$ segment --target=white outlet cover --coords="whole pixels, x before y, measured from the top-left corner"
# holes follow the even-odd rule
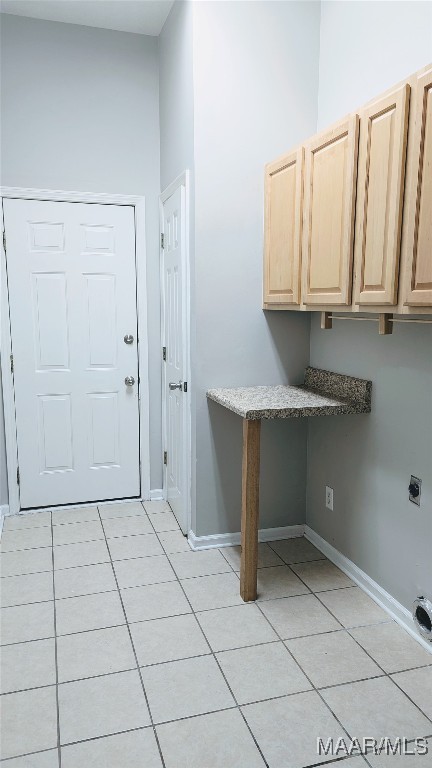
[[[325,495],[326,502],[326,506],[329,510],[333,511],[333,490],[330,486],[326,486],[326,492],[325,490],[326,496]]]

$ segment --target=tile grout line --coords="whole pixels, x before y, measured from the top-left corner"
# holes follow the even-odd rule
[[[132,733],[138,731],[144,731],[148,729],[152,729],[151,725],[140,727],[116,732],[111,734],[98,736],[67,743],[63,746],[70,746],[96,741],[113,736],[121,735],[127,733]],[[319,766],[334,765],[332,764],[348,760],[353,760],[357,757],[366,757],[359,754],[357,755],[337,757],[332,760],[325,761],[320,763],[309,764],[308,766],[303,766],[303,768],[315,768]],[[7,758],[3,758],[0,762],[7,764],[10,761],[30,756],[43,754],[53,750],[51,749],[44,749],[22,754]],[[406,741],[407,744],[415,743],[417,738],[422,738],[426,740],[432,739],[432,733],[425,736],[419,737],[415,737]],[[238,707],[234,707],[226,708],[222,710],[216,710],[210,714],[233,710]],[[162,724],[177,722],[190,718],[181,718],[174,721],[166,721]],[[196,718],[203,715],[191,715],[190,719]]]
[[[98,594],[106,594],[110,592],[115,592],[115,589],[108,589],[104,590],[100,590],[93,592],[74,595],[70,595],[62,597],[57,597],[57,602],[68,599],[77,597],[87,597]],[[16,608],[25,607],[31,605],[40,605],[44,604],[48,602],[52,602],[52,598],[49,599],[36,601],[31,601],[24,603],[20,603],[2,606],[0,605],[1,609],[8,608]],[[44,637],[39,639],[45,639]]]
[[[15,578],[22,576],[30,576],[37,575],[41,573],[51,573],[52,569],[51,568],[47,568],[40,571],[34,571],[23,573],[19,573],[6,575],[0,577],[0,584],[2,579]],[[3,553],[6,554],[12,554],[10,553]]]
[[[133,728],[126,728],[126,729],[107,734],[103,734],[73,741],[65,742],[62,746],[63,748],[81,744],[83,744],[101,740],[107,738],[107,739],[121,735],[125,734],[132,733],[149,730],[153,731],[155,727],[150,724],[146,726],[140,726]],[[86,768],[91,768],[91,766],[86,766]]]
[[[99,517],[105,537],[105,542],[109,555],[112,569],[116,583],[117,589],[123,612],[135,660],[136,666],[140,680],[143,693],[147,708],[148,713],[162,764],[162,768],[166,768],[164,758],[157,733],[146,690],[144,685],[143,676],[139,664],[134,642],[122,596],[119,586],[117,576],[109,548],[108,542],[100,513],[99,506],[98,511]]]
[[[51,522],[53,514],[65,514],[66,517],[69,512],[83,510],[87,508],[95,511],[97,521],[98,519],[98,506],[112,507],[116,505],[127,506],[134,504],[140,504],[146,513],[143,500],[139,499],[128,501],[124,500],[115,501],[111,504],[107,502],[99,503],[91,502],[86,505],[72,505],[66,508],[51,507],[32,510],[26,510],[17,514],[7,515],[3,518],[4,521],[17,519],[21,520],[34,518],[41,514],[49,513],[52,516],[50,522],[42,525],[24,526],[17,528],[13,528],[8,532],[12,532],[37,528],[50,527],[52,525],[72,524],[82,522],[90,522],[95,521],[95,518],[87,520],[68,521],[66,520],[62,523]],[[131,517],[140,516],[141,512],[136,512],[128,515],[125,514],[113,515],[106,519],[114,519],[117,517]]]
[[[313,637],[318,637],[327,634],[335,634],[339,632],[343,632],[355,640],[347,628],[343,627],[336,629],[310,635],[302,635],[283,639],[277,632],[269,619],[261,612],[277,635],[277,639],[255,643],[245,646],[234,646],[214,651],[210,648],[209,653],[221,654],[245,648],[253,648],[265,645],[275,644],[281,642],[285,645],[289,641]],[[361,650],[365,653],[378,668],[382,674],[373,675],[372,676],[330,685],[317,686],[317,690],[324,690],[339,687],[344,685],[396,674],[424,669],[427,669],[432,664],[425,664],[401,669],[394,672],[387,673],[363,647],[359,646]],[[56,637],[68,637],[80,634],[86,634],[92,632],[101,632],[127,625],[123,624],[118,624],[81,630],[74,632],[62,633]],[[203,633],[207,643],[208,641],[201,627],[199,619],[201,614],[217,610],[225,610],[231,608],[236,608],[243,607],[242,604],[237,604],[213,609],[208,609],[196,612],[193,608],[192,612],[198,620],[199,627]],[[55,639],[54,636],[40,638],[35,638],[28,640],[4,644],[0,647],[10,647],[16,645],[22,645],[35,642],[41,642],[51,639]],[[76,682],[80,680],[108,675],[115,674],[121,671],[131,671],[131,669],[119,670],[83,677],[61,682]],[[8,695],[15,692],[49,687],[53,684],[51,684],[25,689],[17,689],[13,691],[6,692],[1,695]],[[155,619],[146,619],[127,623],[130,625],[150,623],[150,622],[161,620],[159,617]],[[150,664],[140,665],[140,668],[144,668],[171,663],[172,659],[167,661],[155,662]],[[182,657],[173,661],[200,657],[208,654],[195,654],[191,656]],[[174,618],[178,616],[187,616],[191,613],[183,613],[170,616],[162,617],[162,619]],[[107,594],[106,593],[92,593],[82,597],[92,596],[95,594]],[[373,625],[365,625],[372,627],[380,625],[378,623]],[[149,584],[144,586],[156,586],[153,584]],[[405,692],[401,689],[405,696],[409,698]],[[117,590],[112,590],[109,592],[117,592]],[[279,696],[267,698],[279,698]],[[164,583],[174,583],[172,582],[161,582]],[[190,606],[190,601],[186,598]],[[255,604],[251,601],[250,605]]]
[[[398,683],[393,680],[390,676],[390,674],[399,674],[397,673],[388,673],[387,676],[391,683],[393,683],[406,698],[415,706],[424,717],[432,723],[432,717],[429,717],[421,708]],[[423,668],[417,668],[420,669],[428,669],[428,667]],[[413,671],[411,670],[403,670],[403,672],[408,671]]]
[[[306,678],[312,687],[310,692],[314,692],[317,694],[324,705],[331,713],[339,725],[349,738],[351,738],[349,731],[345,728],[339,719],[321,695],[319,691],[314,684],[312,680],[309,676],[305,671],[300,663],[294,656],[277,631],[273,625],[258,605],[258,607],[261,613],[270,626],[279,638],[287,652],[294,662],[299,668]]]
[[[152,730],[152,726],[148,725],[114,732],[115,733],[106,734],[69,742],[65,742],[61,747],[67,747],[87,743],[128,733],[133,733],[139,731],[144,731],[150,729]],[[30,756],[43,754],[50,751],[53,751],[53,748],[49,748],[27,753],[22,753],[22,754],[7,758],[2,758],[0,762],[6,765],[8,761]]]
[[[357,682],[363,682],[369,679],[376,679],[385,676],[389,681],[397,686],[406,697],[424,717],[432,722],[432,719],[427,716],[425,712],[412,700],[410,696],[393,681],[388,673],[384,669],[357,640],[348,630],[336,616],[320,598],[320,594],[325,591],[333,591],[331,590],[324,590],[321,592],[313,592],[314,595],[320,603],[333,617],[342,627],[343,630],[354,640],[356,644],[371,660],[381,670],[383,674],[379,676],[375,676],[372,678],[366,678],[361,681],[353,681],[348,684],[354,684]],[[363,625],[366,626],[375,626],[378,624],[391,623],[395,621],[389,618],[389,621],[384,622],[379,622],[374,625]],[[320,697],[332,712],[330,707],[320,694]],[[302,578],[299,576],[297,577],[304,583]],[[347,685],[347,683],[343,683],[339,685]],[[357,585],[353,585],[359,589],[360,589]],[[318,694],[320,692],[316,689]],[[353,630],[356,627],[352,627]]]
[[[370,658],[372,662],[376,664],[386,678],[398,688],[404,695],[416,708],[422,715],[432,723],[432,718],[429,718],[419,705],[415,703],[411,697],[390,677],[390,674],[397,674],[395,673],[387,673],[380,663],[373,658],[370,654],[351,633],[348,628],[344,627],[347,633],[355,642],[358,647]],[[337,621],[337,618],[318,596],[322,593],[314,593],[317,598],[324,608],[326,608]],[[397,623],[389,617],[389,622],[380,622],[378,624]],[[431,665],[425,665],[425,667],[418,667],[418,669],[427,668]],[[351,629],[355,629],[359,627],[351,627]],[[377,626],[375,625],[363,625],[366,626]],[[411,670],[402,670],[406,672]],[[352,681],[356,683],[361,681]]]
[[[167,580],[148,582],[119,587],[124,591],[165,583],[169,583],[178,580],[182,582],[202,578],[221,575],[233,572],[238,578],[238,571],[227,561],[230,570],[226,571],[196,575],[182,578],[178,576],[171,562],[171,557],[176,554],[189,554],[188,552],[169,553],[117,560],[112,563],[122,563],[137,560],[151,560],[155,558],[167,558],[176,578]],[[347,627],[341,624],[331,611],[317,596],[325,592],[338,591],[345,589],[359,588],[354,586],[332,588],[315,592],[311,591],[307,584],[303,584],[310,591],[303,593],[277,596],[255,601],[261,605],[267,602],[278,600],[290,599],[294,597],[304,597],[312,595],[317,597],[325,609],[337,620],[341,627],[340,629],[330,630],[324,632],[314,633],[314,636],[345,630],[349,633],[352,639],[356,640],[350,632],[355,629],[367,627],[378,626],[382,624],[393,623],[390,618],[382,621],[377,621],[372,624],[360,624]],[[56,597],[56,601],[85,597],[90,597],[97,594],[105,594],[117,591],[117,586],[113,589],[105,589],[73,595],[65,595],[61,597]],[[102,563],[94,563],[55,570],[60,573],[66,570],[75,570],[79,568],[89,568],[101,565],[112,565],[108,560]],[[27,605],[41,604],[53,601],[51,599],[0,606],[6,608],[23,607]],[[410,671],[430,666],[432,662],[432,657],[429,663],[399,669],[385,674],[396,674],[400,672]],[[208,608],[202,609],[196,613],[204,613],[208,611],[219,610],[232,606],[222,606],[218,608]],[[20,576],[35,575],[38,574],[18,574],[2,578],[20,578]],[[287,639],[291,640],[311,636],[309,635],[298,635]],[[152,621],[152,619],[143,619],[133,623],[141,623],[145,621]],[[34,641],[43,640],[49,638],[34,638]],[[103,629],[111,627],[97,627],[95,630]],[[5,646],[15,644],[6,642]],[[65,635],[76,634],[77,633],[64,633]],[[51,571],[44,571],[41,573],[51,573]],[[291,569],[287,563],[283,565]],[[32,640],[17,642],[32,642]],[[360,645],[362,649],[369,655],[365,649]],[[83,632],[93,630],[79,630]],[[280,566],[267,566],[268,568]],[[376,663],[374,659],[369,657]]]
[[[33,526],[20,526],[16,528],[11,528],[13,529],[3,527],[2,532],[2,536],[9,533],[17,533],[21,531],[32,530],[44,528],[51,528],[51,522],[45,524]],[[8,515],[3,518],[4,524],[8,519],[22,518],[25,516],[19,515]]]
[[[185,598],[190,606],[191,612],[197,623],[205,641],[210,649],[210,654],[213,658],[226,684],[235,704],[235,708],[239,713],[249,732],[266,768],[270,768],[268,762],[267,762],[255,736],[252,731],[245,717],[229,684],[216,656],[216,652],[214,652],[203,630],[190,600],[184,588],[181,580],[179,579],[174,567],[170,561],[172,567],[177,576],[177,580],[183,593]],[[210,711],[206,713],[200,713],[201,715],[212,714]],[[232,573],[233,571],[231,564],[227,561]],[[158,539],[165,552],[163,544],[158,537]],[[224,710],[216,710],[219,711],[226,711]],[[229,571],[224,573],[230,573]]]
[[[70,741],[64,746],[73,746],[76,744],[84,744],[91,741],[96,741],[113,736],[119,736],[125,733],[133,733],[136,731],[144,731],[151,728],[150,724],[139,728],[130,728],[125,731],[118,731],[112,734],[99,736],[95,736],[89,739],[81,739],[81,741]],[[348,757],[337,757],[333,760],[329,760],[319,763],[314,763],[308,766],[303,766],[303,768],[316,768],[320,766],[332,765],[350,760],[355,760],[356,757],[364,757],[364,755],[352,755]],[[19,755],[12,757],[5,757],[0,761],[6,765],[9,761],[46,753],[52,751],[52,749],[40,749],[33,752],[25,752]],[[421,737],[427,740],[432,739],[432,733]],[[413,744],[417,737],[412,739],[407,739],[407,744]],[[226,712],[226,709],[214,710],[217,712]],[[192,718],[201,717],[201,715],[191,715]],[[171,720],[167,722],[178,722],[175,720]],[[231,707],[228,709],[236,709],[236,707]]]
[[[235,573],[240,573],[240,569],[236,569],[229,560],[227,556],[224,554],[223,549],[235,548],[239,547],[241,550],[241,545],[232,545],[232,547],[221,547],[215,551],[219,551]],[[285,565],[284,561],[280,557],[273,549],[272,551],[279,559],[281,561],[280,565]],[[274,565],[264,566],[257,567],[260,569],[266,567],[279,567],[279,562]],[[267,543],[265,542],[258,542],[261,543]],[[206,551],[205,549],[201,551]]]
[[[238,703],[222,669],[216,656],[216,652],[214,652],[203,630],[190,600],[183,587],[182,582],[178,576],[174,567],[170,560],[171,566],[176,574],[178,582],[187,601],[191,609],[193,615],[205,640],[218,667],[232,696],[236,706],[263,760],[266,768],[269,768],[268,764],[248,723]],[[231,563],[224,557],[231,570],[224,573],[235,572]],[[169,559],[168,553],[166,552],[162,542],[159,540],[161,545]],[[220,574],[212,574],[216,576]],[[211,713],[203,713],[207,715]],[[218,548],[217,551],[221,552]]]
[[[332,615],[340,626],[340,629],[334,630],[324,633],[318,633],[321,634],[330,634],[334,632],[344,631],[345,633],[353,639],[360,648],[374,663],[378,668],[382,670],[383,676],[390,677],[390,674],[397,674],[395,673],[389,673],[385,672],[382,668],[370,655],[351,634],[348,629],[354,629],[354,627],[350,628],[344,627],[341,623],[323,603],[319,596],[320,593],[313,592],[306,583],[305,585],[310,591],[306,594],[314,594],[325,609],[327,611]],[[195,618],[198,619],[198,617],[190,602],[190,601],[186,594],[181,581],[186,581],[190,578],[197,578],[215,575],[223,575],[221,574],[203,574],[197,577],[188,577],[182,580],[179,578],[177,573],[175,569],[170,560],[169,555],[178,554],[176,553],[167,553],[162,542],[160,540],[158,533],[166,533],[164,532],[159,532],[155,531],[155,535],[156,535],[164,551],[165,555],[168,559],[175,573],[176,579],[179,583],[182,590],[189,605],[190,605],[191,611]],[[269,641],[275,643],[281,641],[289,654],[293,657],[294,661],[300,668],[305,675],[308,680],[309,680],[308,676],[304,672],[304,671],[299,663],[291,653],[285,644],[285,643],[276,631],[271,623],[267,618],[261,609],[260,604],[267,601],[256,601],[256,605],[260,610],[261,613],[272,628],[275,632],[279,640]],[[236,706],[241,712],[240,705],[237,704],[236,699],[232,692],[231,688],[218,662],[216,655],[216,651],[213,651],[210,646],[210,654],[202,654],[198,656],[190,657],[185,658],[199,658],[204,655],[213,655],[218,666],[230,692],[233,697],[234,701],[236,702]],[[418,705],[416,705],[397,683],[394,684],[400,689],[402,694],[418,709],[424,717],[425,716],[429,720],[428,716],[424,713]],[[111,557],[111,553],[109,552],[111,566],[114,572],[115,577],[117,586],[117,590],[120,596],[121,601],[123,606],[123,603],[120,589],[115,572],[114,564]],[[197,612],[197,614],[212,610],[223,610],[224,608],[235,607],[239,607],[243,604],[237,604],[233,606],[222,606],[219,608],[212,608]],[[270,699],[258,700],[258,702],[249,702],[249,704],[256,703],[263,701],[273,700],[279,698],[283,698],[291,694],[286,694],[278,697],[273,697]],[[422,665],[419,667],[413,667],[408,669],[398,670],[401,671],[410,671],[414,669],[423,669],[428,667],[430,665]],[[234,572],[237,576],[237,573],[234,568],[225,556],[224,558],[228,564],[228,565],[231,570],[223,573]],[[290,569],[290,564],[282,562],[282,565],[285,565],[304,583],[300,576],[291,568]],[[377,622],[372,625],[357,625],[360,626],[370,626],[372,627],[384,623],[390,623],[390,618],[388,622]],[[130,636],[131,636],[129,624],[124,607],[123,610],[125,617]],[[338,686],[323,686],[322,689],[324,690],[328,688],[337,687],[342,685],[346,685],[346,683],[339,683]],[[198,624],[206,642],[208,646],[209,644],[204,632],[203,631],[198,620]],[[133,624],[138,623],[144,623],[147,621],[152,621],[156,619],[149,619],[138,622],[133,622]],[[137,657],[136,658],[137,668],[141,677],[140,668]],[[365,678],[362,680],[372,679],[376,679],[382,676],[379,675],[369,678]],[[53,538],[52,541],[52,560],[54,555],[54,551]],[[319,695],[319,690],[312,684],[312,690],[315,690]],[[95,630],[85,630],[88,631],[96,631],[106,629],[102,627]],[[153,586],[150,584],[143,585],[134,585],[138,588],[140,586]],[[353,587],[340,587],[334,589],[347,589]],[[58,686],[58,680],[57,661],[56,664],[57,684]],[[103,523],[102,518],[100,518],[102,527],[105,535],[105,530],[103,527]],[[325,701],[323,699],[325,706],[332,711]],[[150,716],[152,720],[150,708],[147,701]],[[334,591],[326,589],[321,591],[323,592]],[[141,558],[129,558],[126,560],[135,559],[143,559]],[[259,644],[253,644],[256,645],[264,645],[268,643],[261,643]],[[177,718],[177,720],[188,719],[187,717],[185,718]],[[108,541],[105,536],[105,542],[108,546]],[[256,742],[255,738],[251,731],[251,734],[255,742]],[[335,717],[335,719],[339,722],[338,718],[332,713]],[[87,739],[83,741],[90,741],[93,739]],[[176,720],[171,721],[165,721],[168,722],[176,722]],[[317,763],[313,765],[321,765],[321,763]],[[87,567],[85,566],[73,566],[76,567]],[[236,650],[235,648],[233,649],[224,649],[227,650]],[[53,571],[53,582],[54,580],[54,569]],[[303,637],[310,637],[310,635],[306,635]],[[95,677],[100,677],[105,675],[99,675]],[[80,634],[78,633],[67,633],[70,634]],[[133,648],[134,648],[132,638],[131,639]],[[225,711],[223,710],[212,710],[215,711]],[[357,680],[358,681],[350,681],[353,682],[362,682]],[[48,601],[38,601],[41,602],[50,602]],[[341,727],[346,730],[341,724],[340,722]],[[156,726],[153,724],[153,730]],[[103,737],[93,737],[96,738],[104,738]],[[108,591],[116,591],[114,590],[105,590]],[[93,594],[101,594],[99,593],[90,593]],[[67,598],[58,598],[61,599],[69,599]],[[105,673],[108,674],[116,674],[114,673]],[[203,714],[211,714],[209,713],[200,713]],[[132,730],[140,730],[138,729],[129,729]],[[162,664],[169,662],[161,662]],[[221,554],[224,554],[218,549]],[[159,583],[166,583],[164,582],[156,582]],[[271,599],[278,599],[276,598],[268,598]],[[117,626],[124,626],[122,625],[114,625]],[[23,641],[26,642],[33,642],[31,641]],[[225,651],[220,651],[221,654]],[[48,687],[46,686],[38,686],[41,687]],[[296,638],[289,638],[290,640]],[[69,570],[67,569],[60,569],[63,570]],[[9,607],[15,607],[13,606],[6,606]],[[148,666],[154,666],[152,665],[145,665]],[[79,678],[82,679],[88,679],[86,678]],[[27,575],[26,573],[21,575]],[[131,589],[136,587],[130,587]],[[30,688],[25,690],[31,690]],[[241,706],[247,706],[246,704]],[[235,708],[231,707],[227,709]],[[121,561],[115,561],[118,562],[123,562]],[[247,647],[252,647],[250,646],[244,646]],[[272,566],[274,567],[278,567],[278,566]],[[267,566],[268,567],[273,567],[271,566]],[[247,726],[249,730],[249,726]],[[57,632],[56,637],[57,639]]]
[[[93,543],[98,541],[113,540],[129,538],[133,539],[142,536],[152,536],[156,533],[154,529],[152,531],[135,533],[133,534],[129,533],[115,536],[99,536],[91,538],[87,538],[75,541],[56,543],[52,546],[56,547],[77,546],[84,544]],[[0,554],[12,554],[20,552],[24,552],[40,550],[46,550],[51,549],[51,544],[34,547],[25,547],[18,549],[6,550],[2,549]],[[168,530],[159,533],[168,533],[177,532],[173,529]],[[138,515],[137,518],[142,519],[145,515]],[[86,523],[75,523],[75,525],[81,525]],[[74,525],[72,522],[67,525]],[[124,558],[127,559],[137,559],[135,558]],[[25,529],[29,531],[34,529]],[[57,527],[53,525],[53,529]]]
[[[282,541],[293,541],[297,539],[304,539],[308,541],[303,534],[303,536],[286,539],[282,539],[274,540],[266,542],[261,542],[267,544],[273,552],[279,556],[285,564],[290,565],[290,563],[286,562],[283,557],[274,549],[274,545]],[[293,564],[301,563],[316,562],[323,560],[329,560],[323,553],[320,554],[324,555],[321,558],[315,557],[309,560],[297,561]],[[319,553],[320,551],[315,547]]]
[[[330,706],[325,700],[318,689],[316,687],[313,682],[306,673],[299,661],[294,657],[294,655],[288,647],[284,641],[284,645],[294,662],[297,664],[312,686],[313,691],[315,691],[324,705],[330,712],[342,729],[348,736],[350,738],[352,738],[349,732],[343,725],[340,720]],[[342,629],[346,631],[341,622],[332,613],[333,617],[341,627]],[[268,620],[263,611],[261,612],[269,622],[270,625],[279,637],[279,634],[269,620]],[[303,580],[296,574],[299,579],[307,586]],[[369,761],[364,758],[369,766],[371,768]],[[324,605],[321,600],[319,602]],[[326,606],[323,607],[326,609]]]
[[[330,712],[335,719],[348,736],[351,740],[353,738],[348,730],[348,729],[344,727],[342,723],[320,692],[315,686],[312,680],[310,680],[314,690],[317,694],[324,705]],[[306,676],[309,679],[300,663],[296,660],[294,656],[288,647],[284,644],[293,659],[299,666],[302,671]],[[342,629],[346,631],[346,629],[339,620],[336,616],[329,611],[329,612],[341,627]],[[363,754],[363,758],[369,767],[369,768],[373,768],[370,763]],[[322,606],[327,610],[329,610],[319,598],[317,598]],[[305,583],[302,578],[298,576],[303,583]]]
[[[304,582],[300,578],[291,566],[296,564],[290,564],[281,562],[281,564],[262,566],[257,570],[262,571],[272,568],[288,568],[292,574],[301,580],[308,592],[304,593],[285,595],[261,599],[260,603],[267,600],[284,599],[288,597],[300,596],[304,594],[318,594],[322,592],[330,592],[351,589],[358,589],[359,587],[355,584],[342,587],[331,587],[315,591]],[[189,579],[200,578],[232,572],[239,578],[239,572],[224,556],[224,559],[229,567],[229,570],[183,577],[177,576],[178,580],[185,581]],[[76,568],[93,567],[97,565],[102,565],[107,564],[111,561],[106,560],[104,561],[97,561],[80,565],[70,566],[54,569],[58,571],[72,570]],[[169,531],[157,532],[145,534],[128,534],[123,536],[111,537],[107,537],[107,541],[151,535],[158,537],[158,533],[170,533],[175,531]],[[54,545],[54,547],[74,546],[101,541],[105,541],[104,536],[99,538]],[[112,561],[114,562],[128,562],[132,560],[138,560],[164,556],[159,554],[154,555],[142,555],[130,558],[123,558]],[[32,575],[40,573],[51,572],[48,570],[44,571],[38,571],[26,574],[12,574],[1,578],[17,578],[21,576]],[[188,551],[171,552],[167,553],[164,549],[164,554],[170,561],[170,556],[177,554],[189,554]],[[128,587],[121,587],[122,589],[133,588],[139,586],[146,586],[152,583],[163,583],[161,582],[150,582],[149,584],[135,585]],[[13,554],[17,552],[29,551],[29,549],[24,550],[15,550],[6,552],[3,554]],[[30,550],[33,551],[41,549],[49,549],[52,547],[37,547]],[[112,591],[114,590],[101,590],[101,592]],[[75,595],[59,599],[66,599]],[[45,601],[33,601],[36,602],[47,602]],[[3,607],[14,607],[13,605]],[[193,554],[193,549],[189,553]]]
[[[179,661],[186,661],[190,659],[197,659],[207,656],[213,655],[217,656],[232,652],[258,648],[263,646],[283,644],[289,650],[286,645],[292,638],[285,640],[278,636],[276,640],[270,640],[245,646],[235,646],[213,651],[210,645],[208,652],[155,662],[139,665],[140,669],[147,669]],[[109,676],[125,672],[134,671],[137,667],[127,667],[127,668],[75,678],[59,681],[60,685]],[[382,674],[378,674],[350,681],[327,685],[313,687],[318,691],[324,691],[337,688],[349,684],[382,678],[388,676],[384,671]],[[48,683],[48,684],[16,689],[2,693],[1,696],[8,696],[12,694],[53,687],[56,683]],[[99,632],[122,627],[126,627],[126,623],[105,628],[98,628],[75,633],[64,634],[57,637],[70,637],[79,634],[84,634],[92,632]],[[268,696],[262,699],[258,699],[238,706],[245,706],[258,703],[262,701],[268,701],[291,696],[296,694],[286,693],[273,696]],[[179,616],[189,616],[193,614],[189,613],[183,614],[177,614],[173,616],[163,617],[160,619],[153,619],[148,621],[158,621],[171,618],[176,618]],[[25,643],[42,642],[55,637],[38,640],[25,641]],[[420,669],[428,669],[428,666],[424,667],[418,667],[403,671],[414,671]],[[199,627],[208,645],[209,643],[201,626],[198,619]],[[299,661],[294,657],[295,662],[301,669],[306,674],[301,666]],[[10,647],[14,645],[20,645],[24,643],[16,643],[3,646],[2,647]],[[409,698],[405,692],[401,688],[402,693]],[[316,635],[304,637],[318,637]],[[195,617],[198,618],[196,614],[192,612]],[[299,692],[307,692],[309,689]],[[229,606],[232,607],[243,607],[241,606]]]
[[[60,719],[59,696],[59,683],[58,660],[57,631],[57,618],[56,614],[55,585],[54,554],[53,532],[52,519],[52,514],[50,514],[51,526],[51,533],[52,569],[53,602],[54,634],[54,643],[55,665],[56,683],[55,681],[56,703],[57,731],[57,751],[59,768],[61,768],[62,761],[60,743],[61,745],[60,732]]]

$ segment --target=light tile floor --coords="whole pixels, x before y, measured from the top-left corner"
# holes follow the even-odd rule
[[[1,755],[5,768],[170,768],[303,768],[335,761],[335,756],[317,754],[316,738],[383,737],[429,738],[429,754],[419,758],[355,756],[341,760],[346,768],[430,768],[432,764],[432,657],[304,538],[259,545],[259,595],[256,604],[244,604],[239,597],[240,547],[192,552],[167,504],[131,502],[31,514],[6,519],[1,542],[1,686],[2,714]]]

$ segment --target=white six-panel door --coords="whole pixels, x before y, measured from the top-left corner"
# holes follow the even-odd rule
[[[187,533],[187,505],[188,501],[187,474],[187,443],[185,439],[187,398],[185,390],[186,366],[185,342],[186,330],[186,315],[184,303],[184,290],[183,259],[185,244],[185,235],[183,228],[185,219],[184,208],[184,187],[179,187],[163,204],[163,225],[164,239],[162,275],[163,286],[162,295],[162,311],[164,342],[166,353],[166,361],[163,379],[164,433],[166,456],[166,466],[165,483],[167,499],[183,532]]]
[[[7,246],[7,266],[12,344],[21,507],[29,508],[136,496],[140,495],[138,376],[134,208],[125,206],[4,199],[4,211]],[[133,336],[133,343],[125,344],[124,336]],[[126,386],[125,377],[132,377],[134,384]]]

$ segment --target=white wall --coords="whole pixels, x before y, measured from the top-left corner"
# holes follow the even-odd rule
[[[158,57],[157,38],[7,15],[2,15],[2,91],[1,114],[2,140],[2,185],[145,195],[147,212],[148,308],[150,338],[151,450],[151,486],[161,488],[159,282],[158,223],[159,155]],[[4,502],[3,483],[0,503]]]
[[[432,2],[409,0],[350,0],[346,2],[335,0],[323,0],[321,14],[318,113],[318,130],[322,129],[348,112],[353,110],[431,61],[432,57]]]
[[[191,317],[190,340],[191,367],[194,372],[196,363],[195,314],[195,209],[194,178],[195,157],[194,150],[194,96],[193,73],[193,26],[194,22],[193,3],[189,0],[176,0],[159,37],[160,129],[160,151],[161,189],[163,190],[183,172],[189,170],[190,187],[189,192],[189,244]],[[196,455],[196,392],[194,375],[189,385],[191,408],[192,457],[191,464],[195,473]],[[194,478],[191,489],[192,504],[195,509],[196,497]]]
[[[160,124],[160,164],[161,190],[165,188],[186,169],[193,170],[194,162],[194,135],[193,114],[194,110],[193,75],[193,22],[192,3],[181,0],[176,0],[159,37]]]
[[[316,130],[320,4],[312,2],[201,2],[193,3],[195,188],[195,296],[196,341],[195,356],[196,430],[196,507],[192,527],[198,536],[240,530],[240,515],[242,422],[237,416],[206,400],[205,392],[210,387],[280,383],[301,383],[309,352],[309,317],[302,313],[262,312],[263,192],[264,165]],[[306,424],[299,420],[264,422],[262,440],[261,527],[271,527],[305,521]]]
[[[307,523],[408,608],[419,593],[432,594],[432,326],[395,326],[392,336],[379,337],[375,325],[367,323],[336,323],[331,331],[320,331],[319,317],[315,315],[311,325],[311,365],[372,379],[373,383],[373,409],[370,416],[309,420]],[[323,2],[321,18],[319,106],[318,125],[321,129],[432,60],[432,3],[421,2]],[[421,509],[408,502],[407,488],[411,473],[423,479]],[[325,509],[324,488],[326,484],[334,488],[334,513]]]

